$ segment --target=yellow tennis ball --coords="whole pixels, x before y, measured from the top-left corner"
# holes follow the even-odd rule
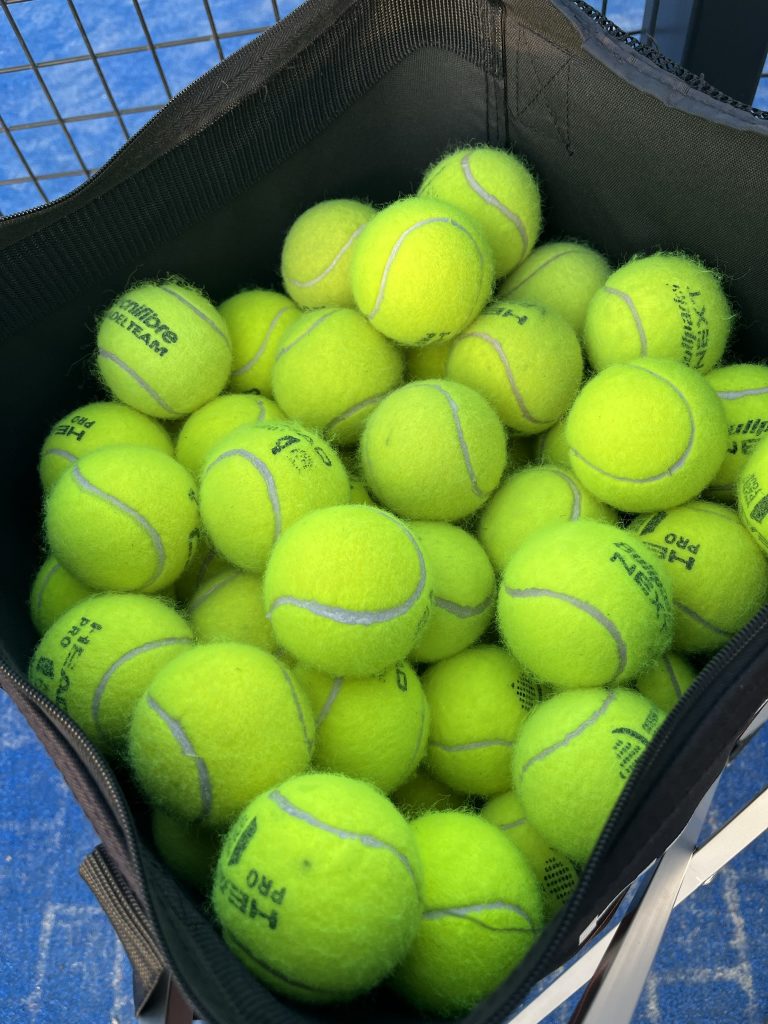
[[[634,683],[636,690],[667,714],[687,691],[697,676],[696,669],[682,656],[673,652],[668,652],[646,669]]]
[[[39,634],[43,634],[59,617],[73,606],[92,594],[93,590],[82,583],[64,568],[54,556],[49,556],[45,561],[36,575],[32,587],[29,602],[30,617]]]
[[[538,434],[555,424],[569,409],[581,385],[583,370],[581,347],[575,332],[565,320],[552,310],[516,302],[493,302],[454,342],[447,366],[447,377],[473,388],[487,399],[506,426],[522,434]]]
[[[633,521],[631,529],[666,566],[676,610],[676,623],[673,644],[676,650],[691,653],[717,651],[756,614],[768,596],[768,562],[733,510],[713,502],[695,501],[668,511],[641,516]]]
[[[151,815],[151,827],[153,840],[161,857],[177,877],[206,897],[210,894],[215,866],[221,849],[221,839],[216,832],[174,818],[155,807]]]
[[[384,396],[402,383],[403,357],[393,344],[376,331],[358,311],[341,308],[325,308],[303,314],[286,334],[275,360],[272,380],[274,396],[289,418],[324,432],[326,436],[338,444],[349,445],[357,442],[368,417]]]
[[[429,813],[413,822],[411,827],[423,866],[423,910],[416,938],[391,978],[394,988],[421,1011],[447,1018],[467,1011],[497,988],[519,963],[538,936],[543,923],[543,906],[537,879],[524,857],[495,827],[478,815],[459,811]]]
[[[72,574],[94,590],[139,591],[153,593],[164,589],[181,575],[194,550],[199,528],[199,519],[195,483],[188,471],[168,455],[150,448],[127,446],[117,446],[98,450],[82,458],[59,479],[47,500],[45,526],[51,552]]]
[[[406,954],[419,925],[422,872],[417,847],[409,825],[386,797],[364,781],[320,772],[294,777],[252,800],[228,834],[216,869],[212,897],[213,910],[229,947],[268,987],[302,1002],[325,1003],[352,999],[380,983]]]
[[[390,793],[410,777],[424,756],[429,730],[429,711],[418,675],[407,662],[399,662],[379,675],[359,678],[332,676],[304,666],[296,666],[295,675],[308,697],[316,718],[316,734],[313,764],[319,768],[366,780],[385,793]]]
[[[493,567],[479,542],[467,532],[451,524],[436,522],[410,522],[409,527],[421,546],[432,573],[433,585],[432,610],[428,624],[410,654],[411,659],[417,662],[434,662],[457,654],[478,640],[489,626],[494,615],[497,591]]]
[[[286,528],[312,509],[346,503],[349,499],[349,480],[345,469],[335,451],[315,432],[292,423],[263,423],[241,428],[228,436],[210,452],[201,475],[200,494],[201,516],[209,537],[218,552],[233,565],[250,572],[262,572],[275,542]]]
[[[465,795],[456,793],[430,775],[421,767],[389,797],[408,819],[412,819],[430,811],[458,809],[468,805],[468,799]]]
[[[503,572],[511,556],[530,535],[543,526],[560,521],[575,521],[585,518],[616,524],[617,520],[616,512],[596,499],[583,487],[572,473],[557,466],[532,466],[511,474],[504,482],[482,511],[477,530],[478,537],[497,572]]]
[[[585,244],[576,242],[551,242],[538,247],[500,285],[497,292],[499,298],[510,301],[530,303],[551,309],[563,317],[578,334],[582,332],[589,302],[605,282],[611,272],[609,263],[601,254]]]
[[[232,568],[226,561],[212,549],[206,537],[203,533],[199,538],[195,551],[183,572],[174,585],[177,598],[182,604],[187,605],[199,589],[205,582],[222,573]]]
[[[267,422],[283,422],[288,418],[275,402],[256,394],[226,394],[216,398],[191,414],[182,426],[176,441],[176,458],[194,477],[198,477],[210,451],[238,427]]]
[[[566,419],[562,419],[547,431],[536,436],[534,453],[536,461],[563,467],[570,471],[569,447],[566,436]]]
[[[735,498],[737,479],[743,470],[750,455],[768,430],[768,367],[757,364],[737,364],[715,368],[705,377],[722,402],[728,428],[728,448],[722,464],[707,490],[709,496],[718,500],[732,502]]]
[[[414,380],[433,379],[445,377],[447,364],[451,349],[451,340],[418,347],[406,348],[405,353],[406,377],[409,381]]]
[[[314,737],[314,719],[306,697],[287,666],[270,654],[250,645],[223,642],[199,645],[180,655],[156,674],[135,708],[129,731],[129,758],[136,781],[150,803],[178,819],[216,829],[228,826],[254,796],[309,766]]]
[[[420,545],[406,524],[381,509],[359,504],[316,510],[292,525],[279,539],[272,552],[264,578],[265,604],[278,643],[301,662],[333,675],[367,676],[377,674],[407,657],[429,618],[432,580]]]
[[[270,652],[276,648],[275,640],[264,609],[263,584],[261,578],[255,574],[229,569],[207,580],[192,597],[188,605],[188,614],[197,639],[203,642],[228,641],[250,644]]]
[[[672,360],[646,358],[609,367],[588,381],[575,400],[565,426],[572,469],[584,487],[605,503],[627,512],[651,512],[685,503],[701,493],[715,477],[725,457],[728,442],[726,421],[720,400],[701,374]]]
[[[351,279],[355,305],[378,331],[405,346],[430,344],[455,337],[474,319],[489,300],[493,286],[494,268],[493,256],[485,235],[474,219],[452,206],[432,199],[409,197],[395,202],[378,213],[363,229],[353,252]]]
[[[588,360],[595,370],[647,356],[674,360],[705,374],[718,363],[722,356],[729,337],[733,316],[729,303],[717,275],[695,259],[683,254],[657,253],[646,257],[635,257],[610,275],[588,305],[584,329],[584,341]]]
[[[536,244],[542,225],[541,199],[536,179],[521,160],[505,150],[484,146],[458,150],[446,155],[428,170],[417,195],[450,203],[475,219],[485,233],[492,247],[497,278],[507,274],[526,258]]]
[[[100,594],[89,597],[75,605],[58,618],[44,635],[30,660],[29,677],[33,684],[72,718],[102,751],[111,754],[120,752],[124,745],[134,707],[159,669],[193,644],[191,627],[171,606],[160,599],[138,594]]]
[[[298,306],[307,309],[326,307],[354,307],[350,275],[354,247],[365,225],[373,218],[375,211],[369,204],[349,199],[336,199],[321,202],[309,208],[296,219],[287,234],[283,245],[281,261],[281,273],[285,290]]]
[[[178,419],[209,401],[221,392],[229,377],[232,363],[232,351],[226,324],[215,308],[199,290],[173,279],[163,282],[147,282],[133,286],[116,300],[105,312],[97,332],[98,370],[106,385],[116,399],[149,415],[165,419]]]
[[[563,688],[621,684],[632,679],[670,647],[674,626],[674,612],[669,574],[646,546],[630,533],[606,523],[583,519],[544,527],[527,538],[508,561],[501,583],[498,606],[498,623],[503,638],[513,656],[538,679]]]
[[[44,492],[48,493],[61,475],[84,455],[99,449],[116,445],[138,445],[150,447],[169,455],[173,455],[173,445],[167,430],[158,422],[130,407],[116,402],[95,402],[78,408],[58,421],[51,430],[42,447],[39,466],[40,476]]]
[[[505,432],[500,420],[486,400],[465,385],[446,381],[419,381],[410,383],[388,395],[369,418],[361,439],[360,454],[365,480],[372,494],[385,506],[403,517],[419,520],[454,521],[470,515],[482,506],[499,484],[507,459]]]
[[[768,443],[762,442],[749,457],[737,483],[738,512],[743,523],[768,557],[768,482]]]
[[[645,750],[664,720],[664,713],[638,693],[626,688],[612,689],[591,688],[558,694],[537,707],[521,728],[512,758],[512,781],[530,822],[548,843],[580,865],[586,863],[618,798]]]
[[[524,856],[531,867],[540,885],[545,919],[552,918],[566,902],[579,882],[580,872],[574,863],[566,856],[553,848],[533,827],[527,817],[521,801],[515,792],[510,791],[491,798],[481,809],[481,816],[501,830],[505,836]]]
[[[246,392],[256,390],[267,396],[272,396],[271,379],[274,360],[284,335],[300,314],[299,308],[286,296],[277,292],[261,289],[251,289],[240,292],[221,303],[217,309],[227,328],[231,341],[233,354],[230,387],[234,392]]]

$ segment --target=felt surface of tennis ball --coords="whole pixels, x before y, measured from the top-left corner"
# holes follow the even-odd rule
[[[674,361],[647,358],[609,367],[589,380],[577,397],[567,418],[566,429],[571,467],[583,486],[600,500],[625,512],[651,512],[685,503],[700,494],[716,476],[727,450],[727,426],[721,402],[701,374]]]
[[[745,467],[748,459],[768,430],[768,367],[757,364],[736,364],[715,368],[705,377],[723,404],[728,430],[728,447],[722,464],[707,489],[707,495],[718,500],[730,502],[735,500],[737,478]]]
[[[361,439],[360,454],[364,477],[373,497],[397,514],[414,520],[453,521],[470,515],[482,506],[499,484],[507,459],[505,430],[491,406],[477,393],[461,384],[445,381],[419,381],[410,383],[388,395],[369,418]]]
[[[666,567],[676,610],[676,623],[673,644],[675,650],[690,653],[711,653],[719,649],[758,612],[768,596],[768,564],[759,547],[739,520],[736,511],[714,502],[696,501],[667,511],[638,517],[632,524],[632,530]]]
[[[272,394],[271,377],[274,360],[283,336],[300,314],[300,310],[287,296],[275,291],[260,289],[251,289],[242,291],[222,302],[218,309],[230,336],[233,356],[230,383],[231,390],[235,392],[258,391],[269,398]]]
[[[535,249],[499,286],[497,294],[502,299],[517,302],[526,302],[552,309],[564,318],[578,334],[582,332],[589,302],[609,276],[611,269],[605,257],[587,245],[575,242],[549,242]]]
[[[576,334],[567,322],[552,310],[516,302],[494,302],[455,340],[447,366],[447,378],[471,387],[484,396],[507,426],[522,434],[538,434],[554,425],[570,407],[580,387],[583,373],[581,348]]]
[[[167,454],[144,447],[117,446],[98,450],[82,458],[60,478],[47,500],[45,526],[51,552],[68,571],[94,590],[139,591],[153,593],[164,589],[179,577],[194,551],[199,529],[196,485],[189,472]]]
[[[430,710],[430,730],[427,754],[427,767],[430,774],[454,791],[483,796],[504,792],[510,785],[510,755],[523,720],[543,696],[542,687],[525,676],[519,664],[501,646],[479,645],[429,667],[423,674],[423,684]]]
[[[521,961],[544,924],[542,902],[537,879],[524,857],[495,827],[478,815],[457,811],[429,813],[413,822],[411,827],[422,860],[424,876],[423,893],[424,907],[417,936],[392,978],[393,987],[421,1011],[447,1017],[466,1011],[494,990]]]
[[[351,267],[354,248],[363,229],[375,214],[374,208],[368,204],[352,199],[335,199],[321,202],[309,208],[294,221],[285,238],[281,259],[281,272],[284,288],[298,306],[307,309],[326,307],[354,307],[351,280]]]
[[[352,290],[356,306],[378,331],[403,345],[425,345],[454,338],[477,316],[490,297],[493,285],[494,267],[493,255],[484,233],[474,219],[452,206],[436,200],[408,196],[383,209],[366,225],[357,242],[353,254],[351,273]]]
[[[411,659],[417,662],[433,662],[452,656],[468,647],[480,638],[490,624],[494,614],[497,590],[493,568],[482,546],[471,534],[451,524],[435,522],[410,522],[409,527],[421,546],[432,573],[433,583],[432,612],[428,623],[411,653]]]
[[[738,510],[741,520],[768,557],[768,477],[768,444],[762,442],[749,457],[744,469],[737,482],[737,492]]]
[[[467,806],[467,796],[456,793],[442,783],[430,776],[422,766],[389,797],[408,819],[412,819],[430,811],[458,809]]]
[[[491,245],[497,278],[507,274],[526,258],[536,244],[542,225],[541,199],[536,179],[521,160],[505,150],[484,146],[458,150],[445,156],[428,170],[417,195],[445,201],[472,216],[484,231]]]
[[[157,809],[153,809],[151,817],[152,836],[159,854],[175,875],[188,885],[207,897],[210,891],[215,867],[220,852],[221,840],[216,832],[178,820]]]
[[[92,594],[93,590],[83,584],[63,567],[54,556],[49,556],[38,571],[33,582],[29,602],[30,617],[39,634],[43,634],[56,620],[73,606]]]
[[[322,431],[332,441],[344,445],[356,443],[369,415],[383,397],[403,382],[403,357],[393,344],[376,331],[360,313],[353,309],[325,308],[303,314],[285,335],[273,368],[273,394],[289,418]]]
[[[292,525],[277,541],[264,576],[265,606],[279,645],[301,662],[332,675],[364,676],[379,673],[407,657],[428,620],[431,608],[432,578],[421,548],[406,524],[383,510],[360,504],[317,510]]]
[[[420,911],[421,863],[410,825],[386,798],[366,782],[328,773],[299,775],[260,795],[248,805],[227,836],[216,870],[212,898],[213,910],[229,947],[268,987],[302,1002],[324,1003],[348,1000],[369,990],[389,974],[406,953],[418,928]]]
[[[189,601],[188,612],[196,636],[201,642],[230,641],[254,645],[272,653],[275,648],[275,640],[264,609],[263,586],[261,578],[254,574],[229,569],[205,581]]]
[[[710,371],[721,359],[730,334],[732,314],[728,300],[715,273],[691,257],[673,253],[657,253],[646,257],[635,257],[610,275],[588,306],[584,328],[584,343],[589,362],[597,372],[615,363],[623,363],[645,356],[675,360],[701,373]]]
[[[191,414],[183,425],[176,440],[175,457],[195,478],[199,476],[208,454],[230,434],[239,427],[268,422],[283,422],[288,418],[273,400],[254,394],[226,394],[216,398]]]
[[[250,572],[262,573],[275,542],[289,526],[313,509],[345,503],[349,500],[349,479],[341,461],[330,445],[317,433],[294,423],[266,423],[241,428],[230,434],[210,452],[201,475],[200,495],[201,515],[207,534],[218,552],[231,564]]]
[[[525,539],[543,526],[560,521],[575,521],[585,518],[616,524],[617,518],[615,511],[597,500],[583,487],[570,471],[555,466],[532,466],[514,473],[507,478],[482,511],[477,530],[478,537],[497,572],[503,572],[509,559]]]
[[[566,436],[566,421],[564,418],[544,433],[536,436],[535,455],[537,461],[563,467],[568,470],[570,469],[569,447]]]
[[[612,689],[591,688],[558,694],[535,709],[520,731],[512,759],[513,788],[520,798],[529,821],[544,839],[579,865],[587,861],[622,790],[664,719],[664,713],[640,694],[627,688]]]
[[[184,653],[157,673],[136,706],[129,730],[129,757],[134,776],[148,802],[180,820],[214,829],[226,828],[254,796],[309,766],[314,736],[314,719],[306,697],[287,666],[268,653],[250,645],[223,642],[199,645]]]
[[[95,402],[80,407],[58,421],[52,428],[41,448],[39,471],[44,492],[49,492],[61,475],[84,455],[99,449],[116,445],[140,445],[150,447],[169,455],[173,455],[173,445],[167,430],[158,422],[130,407],[117,402]]]
[[[667,714],[687,691],[697,676],[697,672],[684,657],[674,652],[668,652],[646,669],[634,683],[636,690]]]
[[[116,399],[151,416],[173,420],[191,412],[220,394],[229,377],[232,364],[231,344],[225,321],[201,291],[173,279],[164,282],[138,284],[119,296],[105,312],[97,332],[98,370],[104,382]]]
[[[447,364],[451,349],[451,340],[418,347],[413,347],[405,349],[405,356],[406,376],[407,380],[435,379],[445,377]]]
[[[502,831],[505,836],[526,858],[540,884],[545,919],[549,919],[565,904],[578,883],[580,875],[578,869],[571,860],[552,847],[532,826],[517,794],[510,791],[491,798],[481,809],[481,815]]]
[[[514,657],[537,678],[562,688],[620,684],[632,679],[670,647],[674,626],[672,587],[667,570],[637,537],[615,526],[589,519],[546,526],[527,538],[509,560],[501,582],[498,606],[498,622],[502,637]]]
[[[304,666],[296,666],[295,675],[307,695],[315,715],[316,735],[313,764],[318,768],[366,780],[383,792],[388,794],[411,776],[424,755],[429,731],[429,711],[418,675],[407,662],[400,662],[379,675],[371,677],[335,677]]]
[[[100,594],[86,598],[61,615],[43,636],[32,657],[28,674],[32,683],[73,719],[102,751],[112,754],[123,749],[134,707],[158,671],[193,644],[191,627],[171,606],[160,599],[138,594]]]
[[[206,537],[203,533],[198,539],[198,543],[192,557],[174,586],[179,601],[187,605],[203,583],[232,568],[226,561],[212,549]]]

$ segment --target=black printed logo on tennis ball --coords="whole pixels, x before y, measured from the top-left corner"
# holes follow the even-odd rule
[[[729,440],[727,454],[747,456],[753,452],[762,437],[768,430],[768,420],[760,419],[750,419],[744,422],[730,424],[728,428]]]
[[[681,324],[681,345],[683,353],[683,362],[695,369],[703,369],[709,338],[709,328],[706,313],[706,307],[703,302],[700,291],[694,291],[674,282],[670,284],[673,301],[678,308]]]
[[[661,560],[670,564],[678,563],[682,567],[689,571],[694,569],[701,544],[688,536],[669,531],[664,535],[663,544],[649,539],[644,542]],[[666,512],[660,512],[651,516],[639,533],[641,537],[654,533],[667,517]]]
[[[80,659],[87,654],[89,647],[98,636],[103,627],[100,623],[83,615],[78,623],[69,628],[60,639],[59,645],[65,653],[63,660],[54,671],[58,678],[58,685],[52,699],[63,711],[67,712],[67,700],[66,695],[71,683],[70,674],[76,667]]]
[[[168,352],[168,347],[177,343],[178,335],[162,319],[152,307],[129,298],[124,298],[108,310],[105,319],[113,322],[143,342],[149,350],[162,357]]]
[[[513,319],[521,326],[525,324],[529,318],[528,316],[519,312],[517,308],[512,308],[507,304],[503,302],[493,302],[484,311],[484,315],[490,315],[502,318]]]
[[[281,905],[285,896],[286,887],[276,888],[272,879],[254,869],[250,870],[246,877],[246,889],[238,885],[224,875],[223,871],[218,867],[215,878],[215,885],[218,892],[226,898],[228,903],[249,920],[264,919],[271,930],[277,929],[279,922],[279,915],[275,905]]]
[[[396,684],[399,690],[407,693],[408,687],[407,675],[402,665],[398,664],[395,669],[396,675]]]
[[[56,437],[62,436],[64,437],[73,438],[75,442],[80,442],[86,437],[86,432],[95,425],[96,420],[83,416],[72,416],[69,420],[58,425],[51,431],[51,436]]]
[[[619,770],[619,777],[623,780],[628,779],[632,773],[637,761],[647,747],[658,727],[660,716],[657,708],[651,707],[639,731],[625,727],[618,727],[612,730],[612,735],[616,737],[613,746],[613,751],[616,757]]]
[[[332,461],[330,452],[316,443],[316,438],[298,431],[287,434],[280,434],[271,450],[272,454],[276,456],[284,456],[294,469],[299,472],[313,469],[316,465],[318,460],[327,467],[332,467]],[[267,428],[277,432],[285,428],[281,426]]]
[[[672,619],[672,606],[670,598],[658,574],[654,568],[639,552],[626,542],[617,542],[612,546],[616,549],[611,556],[610,561],[619,564],[651,603],[655,611],[656,617],[664,629],[670,628]]]

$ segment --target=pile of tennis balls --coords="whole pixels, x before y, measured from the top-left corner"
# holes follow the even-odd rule
[[[417,193],[379,210],[350,198],[325,201],[305,211],[287,232],[282,253],[283,294],[254,287],[215,305],[178,278],[134,284],[99,318],[96,367],[110,398],[77,409],[54,425],[40,453],[48,556],[32,587],[31,614],[41,636],[29,677],[117,766],[127,766],[151,809],[154,843],[175,871],[205,894],[230,948],[273,990],[318,1004],[353,998],[384,980],[423,1011],[449,1016],[467,1010],[501,983],[569,895],[637,761],[702,664],[757,613],[768,592],[768,442],[768,367],[721,364],[735,318],[716,273],[680,252],[637,256],[616,270],[588,245],[568,240],[539,244],[542,199],[531,171],[508,152],[482,147],[450,153],[428,171]]]

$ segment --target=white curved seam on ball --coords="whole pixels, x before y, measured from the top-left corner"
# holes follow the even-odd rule
[[[677,600],[674,603],[680,610],[697,624],[720,636],[729,638],[733,635],[733,631],[725,630],[717,626],[709,621],[689,607]]]
[[[416,884],[415,872],[406,855],[395,846],[375,836],[365,833],[357,832],[337,827],[316,817],[311,813],[300,808],[286,798],[278,788],[269,792],[269,798],[284,812],[310,826],[329,833],[342,840],[358,841],[367,848],[380,850],[392,854],[404,867]]]
[[[435,606],[439,607],[446,612],[459,618],[471,618],[484,613],[493,604],[496,595],[492,593],[479,604],[474,606],[464,605],[436,596],[432,599]]]
[[[139,512],[116,497],[100,489],[84,477],[78,464],[74,469],[72,478],[82,489],[128,515],[147,535],[154,548],[157,566],[155,571],[146,582],[141,589],[151,586],[162,575],[166,561],[166,553],[161,536],[151,523]]]
[[[177,644],[192,644],[193,640],[188,637],[168,637],[145,643],[126,652],[105,670],[93,694],[91,710],[94,722],[99,725],[99,717],[101,704],[106,688],[115,672],[129,661],[136,657],[152,651]]]
[[[523,418],[533,424],[539,425],[551,423],[551,421],[538,419],[529,410],[515,379],[514,374],[501,344],[498,340],[486,332],[476,331],[462,334],[454,344],[454,351],[460,342],[470,338],[476,338],[489,344],[496,354],[500,362],[510,390]]]
[[[197,593],[188,606],[188,612],[192,613],[198,609],[204,602],[242,575],[238,572],[234,571],[228,573],[222,577],[215,577],[206,590]]]
[[[309,734],[306,721],[299,697],[291,674],[287,668],[281,666],[282,674],[291,695],[303,734],[306,747],[309,755],[312,755],[314,743]]]
[[[181,414],[165,401],[153,387],[147,382],[131,367],[116,355],[108,350],[98,347],[98,357],[105,359],[114,363],[132,378],[162,409],[171,414],[174,418],[178,418]]]
[[[581,493],[576,483],[565,473],[555,467],[547,467],[549,471],[563,480],[571,491],[572,499],[572,509],[568,520],[573,521],[580,519],[582,513],[581,508]]]
[[[490,492],[486,492],[480,487],[471,459],[468,446],[461,423],[459,408],[452,395],[437,383],[425,383],[420,385],[438,391],[448,403],[456,431],[465,467],[473,492],[479,497],[486,498]]]
[[[682,691],[671,661],[666,653],[662,658],[663,663],[675,694],[679,700],[682,696]]]
[[[274,536],[275,541],[282,533],[282,517],[280,501],[275,480],[265,463],[246,449],[231,449],[220,454],[208,467],[206,471],[206,476],[210,473],[214,466],[226,458],[237,457],[243,458],[256,469],[264,482],[272,510],[275,525]]]
[[[494,901],[492,902],[426,910],[422,915],[422,920],[438,920],[445,917],[458,917],[492,931],[509,932],[523,931],[527,932],[535,930],[535,925],[527,912],[521,906],[503,901]],[[490,911],[504,911],[520,917],[527,923],[528,927],[494,925],[474,917],[472,915]]]
[[[35,606],[38,614],[42,614],[42,604],[46,589],[50,583],[52,577],[63,568],[60,563],[55,562],[50,568],[41,582],[38,592]]]
[[[574,249],[570,249],[551,256],[528,274],[528,276],[519,281],[508,290],[504,291],[502,299],[512,294],[525,284],[526,284],[540,272],[554,262],[563,257],[572,254],[578,254],[580,250]]]
[[[286,345],[281,346],[275,357],[275,365],[291,350],[315,330],[333,316],[342,311],[335,309],[322,315],[300,334]]]
[[[196,751],[180,722],[175,719],[148,694],[146,698],[149,706],[167,726],[185,756],[192,758],[195,762],[198,778],[202,810],[200,816],[195,820],[203,821],[208,817],[212,809],[212,786],[206,762]]]
[[[78,461],[77,456],[70,452],[56,448],[52,448],[45,450],[41,455],[45,457],[52,455],[58,456],[72,463],[76,463]]]
[[[233,378],[241,376],[248,372],[262,356],[269,342],[271,336],[279,321],[286,313],[290,312],[291,307],[287,306],[279,310],[272,319],[262,340],[255,352],[243,366],[233,370],[232,375]]]
[[[736,400],[746,397],[762,396],[768,394],[768,385],[767,387],[747,389],[736,391],[716,391],[717,396],[725,401]]]
[[[254,963],[281,981],[300,989],[310,992],[328,995],[330,990],[316,987],[295,979],[283,973],[264,960],[258,957],[245,945],[237,938],[231,930],[223,929],[224,935],[228,937],[228,941],[236,946]]]
[[[459,744],[447,744],[432,740],[429,741],[429,746],[449,753],[460,752],[482,749],[498,746],[513,747],[516,741],[503,739],[488,739]]]
[[[520,772],[521,778],[529,768],[537,762],[546,758],[551,754],[564,747],[580,736],[600,719],[607,711],[616,698],[616,691],[609,691],[599,708],[573,730],[565,735],[562,739],[537,753],[524,764]]]
[[[167,294],[172,296],[189,308],[192,312],[206,323],[226,342],[228,349],[231,349],[231,343],[227,333],[201,310],[196,307],[191,301],[171,288],[166,285],[159,285],[160,290]]]
[[[335,269],[339,262],[354,243],[356,239],[362,231],[366,224],[359,226],[341,248],[327,267],[323,270],[314,278],[306,280],[302,280],[293,278],[285,278],[288,283],[297,287],[310,287],[319,283]]]
[[[328,695],[316,719],[316,728],[318,730],[328,715],[337,697],[343,683],[343,677],[338,676],[333,679],[333,683]]]
[[[415,749],[412,756],[411,762],[414,772],[418,762],[418,755],[422,748],[425,733],[428,727],[427,718],[427,713],[428,703],[422,691],[421,696],[421,701],[420,722],[417,737],[417,741]]]
[[[497,827],[504,831],[510,830],[514,828],[525,826],[527,823],[527,818],[523,817],[510,822],[499,825]]]
[[[527,230],[520,216],[509,208],[496,196],[484,189],[476,179],[470,167],[470,155],[466,154],[462,159],[461,164],[464,177],[472,191],[485,202],[493,207],[514,225],[520,237],[523,247],[523,251],[527,254],[529,243],[529,238]]]
[[[377,404],[390,392],[386,391],[371,396],[360,401],[337,415],[325,425],[324,430],[333,430],[344,422],[343,421],[357,414],[368,406],[372,406]]]
[[[647,356],[648,344],[646,333],[638,311],[631,297],[627,293],[604,284],[604,290],[610,294],[614,295],[624,302],[627,306],[633,319],[638,333],[640,345],[640,356]]]

